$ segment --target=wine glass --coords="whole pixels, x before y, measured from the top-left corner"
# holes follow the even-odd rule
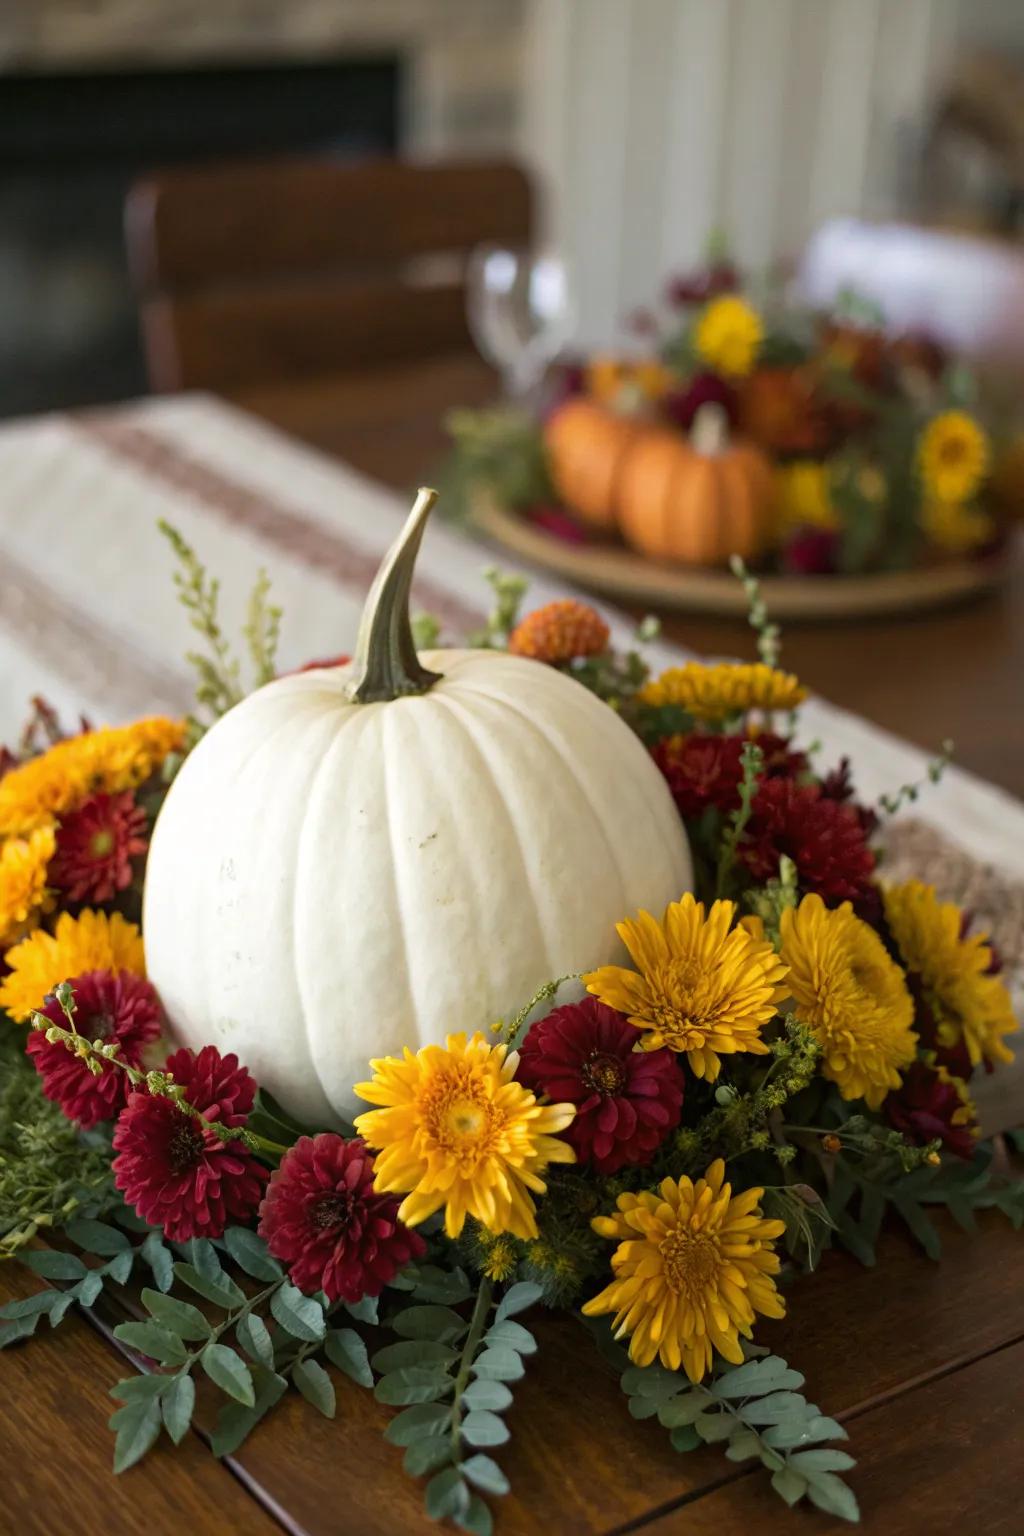
[[[566,264],[555,254],[489,245],[474,248],[467,264],[467,315],[472,336],[482,356],[500,371],[506,394],[525,402],[537,388],[548,369],[572,335],[576,316]]]

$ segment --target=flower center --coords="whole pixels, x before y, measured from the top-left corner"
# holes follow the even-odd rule
[[[673,1293],[687,1297],[704,1296],[708,1290],[715,1287],[721,1262],[718,1244],[714,1236],[706,1232],[677,1229],[668,1233],[659,1246],[666,1284]]]
[[[592,1090],[604,1096],[614,1096],[621,1093],[627,1082],[627,1073],[621,1062],[612,1056],[594,1051],[583,1065],[581,1075],[586,1085]]]
[[[114,1032],[114,1019],[108,1012],[99,1012],[88,1016],[85,1020],[81,1032],[91,1040],[107,1040]]]
[[[340,1191],[335,1191],[322,1196],[313,1203],[310,1214],[313,1224],[318,1228],[325,1230],[344,1230],[351,1220],[353,1212],[353,1202],[350,1194]]]
[[[436,1079],[424,1096],[422,1111],[424,1127],[438,1148],[456,1157],[464,1168],[474,1165],[489,1152],[494,1138],[503,1123],[503,1118],[483,1085],[467,1074],[457,1073]]]
[[[92,858],[98,860],[108,857],[115,847],[115,839],[113,831],[109,828],[102,828],[93,833],[89,841],[89,853]]]
[[[181,1115],[181,1122],[172,1133],[168,1147],[168,1161],[172,1174],[180,1175],[186,1172],[198,1162],[204,1147],[203,1133],[191,1119]]]

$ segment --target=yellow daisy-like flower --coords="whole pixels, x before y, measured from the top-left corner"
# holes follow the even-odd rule
[[[963,934],[963,914],[955,904],[939,902],[934,888],[915,880],[888,887],[883,893],[886,918],[906,969],[917,974],[924,999],[936,1025],[938,1044],[950,1048],[964,1042],[972,1065],[1012,1062],[1013,1054],[1003,1040],[1018,1028],[1007,989],[998,975],[989,974],[994,959],[985,934]]]
[[[713,369],[733,378],[747,376],[753,369],[764,334],[762,321],[756,310],[743,299],[735,295],[725,295],[714,300],[705,307],[697,322],[693,343],[701,358]]]
[[[689,893],[667,907],[662,924],[646,911],[616,927],[638,970],[609,965],[582,976],[589,992],[626,1016],[643,1034],[639,1045],[648,1051],[664,1046],[685,1056],[695,1075],[714,1083],[720,1072],[720,1055],[739,1052],[768,1053],[759,1032],[775,1015],[778,1003],[789,994],[783,982],[787,970],[768,942],[742,926],[733,927],[737,907],[730,901],[715,901],[709,911]]]
[[[900,1072],[914,1060],[917,1038],[912,1029],[914,1009],[903,972],[889,955],[877,933],[855,915],[849,902],[830,912],[816,893],[805,896],[796,910],[784,909],[781,918],[781,955],[787,966],[797,1019],[808,1026],[822,1047],[822,1069],[846,1100],[864,1099],[873,1110],[879,1107],[889,1091],[901,1087]]]
[[[960,554],[982,547],[991,541],[995,532],[995,521],[991,515],[979,507],[954,502],[926,501],[919,510],[918,519],[919,525],[930,543],[945,551]]]
[[[706,721],[716,721],[755,709],[765,711],[794,709],[806,698],[806,690],[793,675],[760,663],[712,664],[688,662],[682,666],[670,668],[643,686],[638,696],[642,702],[655,707],[671,705],[680,707],[695,718]]]
[[[141,976],[145,975],[143,941],[138,927],[115,912],[112,916],[85,908],[76,918],[65,912],[58,917],[53,935],[38,929],[8,950],[4,958],[11,971],[0,983],[0,1010],[5,1010],[15,1022],[25,1022],[33,1010],[42,1008],[45,997],[60,983],[92,970],[127,971]]]
[[[739,1337],[751,1338],[755,1314],[781,1319],[786,1308],[772,1278],[781,1267],[771,1243],[784,1232],[784,1222],[763,1218],[759,1205],[764,1189],[753,1188],[733,1197],[730,1184],[724,1182],[725,1163],[718,1159],[699,1180],[665,1178],[657,1190],[619,1196],[615,1216],[594,1218],[592,1226],[601,1236],[621,1240],[610,1262],[615,1279],[581,1309],[588,1316],[614,1312],[615,1337],[630,1336],[629,1355],[638,1366],[649,1366],[657,1357],[668,1370],[683,1369],[692,1382],[699,1382],[712,1367],[714,1350],[735,1365],[744,1359]]]
[[[0,951],[14,944],[35,926],[41,913],[52,908],[52,898],[47,890],[46,881],[47,868],[55,852],[55,835],[52,824],[38,828],[26,838],[9,838],[0,845]]]
[[[408,1225],[416,1225],[444,1206],[446,1234],[458,1238],[468,1214],[493,1233],[528,1239],[538,1237],[532,1193],[545,1193],[546,1186],[541,1176],[549,1163],[575,1161],[573,1149],[556,1136],[575,1116],[572,1104],[545,1105],[513,1078],[520,1058],[503,1044],[491,1045],[479,1031],[468,1040],[464,1033],[447,1036],[446,1046],[429,1045],[414,1054],[407,1048],[402,1059],[390,1057],[370,1061],[375,1076],[354,1089],[362,1098],[382,1107],[359,1115],[354,1125],[375,1152],[375,1185],[378,1190],[406,1194],[398,1214]]]
[[[931,500],[959,503],[969,500],[978,489],[987,471],[990,460],[990,448],[986,433],[972,416],[962,410],[948,410],[934,417],[923,431],[918,442],[918,465],[927,496]]]
[[[840,527],[840,519],[831,499],[828,472],[824,464],[811,460],[797,460],[776,469],[776,507],[778,530],[782,535],[796,528],[808,526],[833,531]]]
[[[55,744],[48,751],[23,763],[0,778],[0,836],[22,836],[55,820],[95,793],[117,793],[138,787],[156,770],[170,752],[181,749],[185,738],[185,723],[156,716],[127,726],[88,732]]]

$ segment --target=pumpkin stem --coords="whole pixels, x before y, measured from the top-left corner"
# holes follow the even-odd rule
[[[346,697],[353,703],[390,701],[402,696],[426,693],[442,676],[423,668],[415,650],[409,612],[409,601],[413,573],[427,519],[437,499],[437,491],[421,488],[401,533],[385,557],[371,587],[363,610]]]
[[[696,410],[690,430],[691,445],[698,454],[709,457],[718,456],[728,448],[728,416],[723,406],[715,401],[706,401]]]

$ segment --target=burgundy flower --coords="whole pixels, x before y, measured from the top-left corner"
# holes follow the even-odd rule
[[[862,805],[854,799],[854,790],[851,775],[851,763],[849,757],[843,756],[836,767],[828,772],[821,781],[822,797],[850,805],[856,813],[866,837],[870,837],[878,827],[878,816],[872,808]]]
[[[836,574],[838,566],[840,539],[835,531],[810,527],[801,527],[791,536],[780,552],[780,563],[785,572],[798,575],[817,576]]]
[[[376,1296],[408,1262],[426,1252],[424,1240],[398,1220],[399,1198],[374,1191],[374,1159],[360,1137],[348,1141],[333,1132],[300,1138],[284,1157],[271,1179],[260,1208],[260,1230],[272,1254],[287,1264],[292,1281],[307,1294],[323,1290],[329,1300],[354,1303],[364,1296]]]
[[[268,1173],[239,1140],[223,1140],[165,1098],[138,1089],[130,1094],[113,1137],[115,1182],[127,1201],[149,1224],[160,1227],[171,1241],[185,1241],[195,1236],[218,1237],[231,1222],[249,1222],[260,1200]],[[206,1046],[197,1055],[185,1048],[169,1056],[165,1069],[185,1091],[185,1098],[205,1118],[233,1128],[243,1125],[255,1098],[256,1082],[233,1053],[222,1057],[214,1046]]]
[[[741,757],[743,742],[739,736],[705,735],[691,733],[673,735],[656,744],[651,753],[665,778],[681,815],[686,819],[697,819],[711,806],[727,813],[739,803],[739,787],[742,777]]]
[[[628,1165],[644,1165],[681,1119],[684,1086],[682,1074],[670,1050],[637,1051],[638,1032],[621,1014],[590,996],[579,1003],[560,1007],[531,1026],[521,1048],[517,1077],[524,1085],[555,1100],[576,1104],[576,1116],[563,1135],[573,1146],[581,1163],[592,1165],[599,1174],[609,1175]]]
[[[781,856],[785,854],[796,864],[798,885],[804,892],[818,892],[827,906],[835,906],[846,900],[856,902],[869,892],[875,859],[867,845],[859,817],[852,806],[823,797],[819,784],[800,784],[789,778],[769,778],[762,780],[754,800],[752,812],[738,851],[740,858],[755,881],[763,882],[777,875]]]
[[[728,383],[712,372],[703,372],[694,376],[686,388],[672,391],[662,399],[661,408],[665,415],[684,431],[689,431],[697,411],[703,404],[712,403],[721,405],[732,428],[737,426],[739,415],[739,403],[737,393]]]
[[[709,263],[687,273],[679,274],[670,279],[666,287],[666,300],[675,307],[683,307],[703,305],[712,299],[725,293],[735,291],[739,286],[739,275],[735,266],[729,261],[722,260]]]
[[[976,1126],[973,1109],[964,1086],[941,1065],[931,1065],[928,1061],[916,1059],[906,1072],[901,1088],[887,1097],[882,1106],[888,1123],[919,1146],[939,1138],[948,1150],[961,1158],[970,1159],[974,1154]]]
[[[88,1041],[118,1042],[120,1060],[139,1067],[143,1048],[159,1036],[162,1016],[156,993],[147,980],[128,972],[92,971],[71,980],[74,995],[76,1028]],[[25,1047],[42,1079],[43,1094],[60,1105],[66,1116],[85,1130],[117,1116],[125,1104],[130,1084],[126,1073],[112,1063],[94,1076],[85,1063],[62,1044],[48,1041],[42,1029],[31,1034]],[[52,997],[40,1011],[55,1024],[66,1027],[66,1019],[57,1001]]]
[[[147,847],[147,823],[145,813],[129,791],[114,795],[97,794],[64,817],[56,835],[56,851],[50,866],[49,879],[69,901],[103,904],[130,885],[133,878],[132,859],[144,853]]]
[[[558,505],[538,505],[529,508],[526,514],[535,525],[563,543],[578,545],[587,543],[588,535],[583,525]]]

